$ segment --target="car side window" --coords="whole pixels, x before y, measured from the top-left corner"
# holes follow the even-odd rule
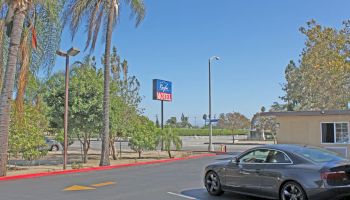
[[[239,160],[240,163],[265,163],[266,160],[269,153],[269,150],[265,149],[257,149],[259,150],[254,150],[242,156]]]
[[[280,151],[274,150],[270,150],[266,160],[266,163],[280,163],[278,164],[284,163],[282,164],[287,163],[285,164],[290,163],[291,163],[291,161],[286,155],[286,154]]]

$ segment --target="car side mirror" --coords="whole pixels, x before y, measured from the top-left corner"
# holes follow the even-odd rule
[[[231,161],[231,163],[236,164],[240,163],[239,162],[239,161],[238,157],[233,157]]]

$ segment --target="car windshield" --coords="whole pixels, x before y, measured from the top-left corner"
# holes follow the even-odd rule
[[[303,148],[294,152],[295,153],[305,158],[313,161],[319,163],[337,161],[341,161],[346,159],[337,154],[337,153],[320,148],[316,148],[312,147],[314,148]]]

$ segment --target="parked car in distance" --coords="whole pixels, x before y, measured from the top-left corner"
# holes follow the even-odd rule
[[[294,145],[282,145],[266,145],[248,150],[231,160],[208,165],[205,169],[204,184],[209,194],[217,196],[221,195],[225,191],[229,191],[246,195],[261,197],[270,199],[291,200],[323,200],[339,199],[350,196],[350,161],[345,158],[340,156],[333,152],[321,148],[308,146]]]
[[[55,140],[51,139],[47,137],[45,137],[45,141],[47,146],[47,150],[52,151],[58,151],[63,150],[63,147],[61,143]]]

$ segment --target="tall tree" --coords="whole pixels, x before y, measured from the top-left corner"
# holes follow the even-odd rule
[[[312,20],[307,23],[307,27],[300,28],[301,33],[306,36],[305,48],[303,49],[300,60],[299,66],[296,66],[294,62],[290,62],[286,69],[286,83],[282,89],[287,93],[282,98],[289,106],[289,111],[291,107],[296,110],[311,110],[334,109],[345,109],[350,99],[350,87],[349,83],[350,77],[350,64],[347,60],[350,56],[350,27],[350,21],[343,22],[343,27],[339,30],[328,27],[323,27]]]
[[[187,117],[182,113],[180,120],[181,118],[181,122],[179,123],[179,127],[184,128],[188,128],[192,127],[192,126],[189,121],[189,118]]]
[[[97,136],[102,126],[102,108],[103,86],[103,75],[102,70],[97,70],[95,66],[89,63],[93,63],[90,59],[86,59],[81,65],[75,65],[71,71],[70,82],[70,88],[69,92],[71,97],[69,100],[69,109],[70,133],[79,140],[83,148],[83,162],[87,163],[87,155],[90,148],[90,142],[91,138]],[[45,100],[50,108],[51,122],[52,127],[57,128],[62,128],[62,121],[63,117],[57,117],[59,116],[63,116],[64,112],[63,108],[64,90],[64,73],[56,73],[46,82],[47,91],[45,96]]]
[[[14,85],[15,75],[15,71],[17,63],[17,58],[23,27],[24,20],[28,10],[32,3],[32,1],[26,0],[16,0],[9,2],[10,10],[14,13],[13,20],[10,20],[12,25],[12,29],[10,37],[9,55],[8,56],[7,63],[2,92],[1,90],[0,109],[0,176],[5,176],[6,174],[7,159],[8,143],[9,125],[10,113],[10,101],[12,98]]]
[[[94,50],[96,42],[101,26],[104,26],[105,36],[104,81],[103,115],[103,126],[102,145],[100,166],[105,166],[110,164],[109,157],[109,119],[110,97],[110,53],[113,29],[119,16],[119,0],[93,0],[89,1],[85,0],[68,0],[66,16],[69,22],[72,33],[73,39],[83,19],[87,19],[86,23],[87,27],[87,33],[86,50],[90,45],[90,50]],[[125,0],[126,2],[131,8],[133,15],[136,16],[136,26],[138,26],[145,16],[145,9],[143,0]]]
[[[234,112],[230,113],[225,113],[227,114],[222,113],[219,115],[218,126],[218,127],[223,128],[229,129],[232,131],[232,135],[233,134],[235,130],[246,129],[248,129],[250,124],[250,120],[239,112]]]
[[[5,74],[4,75],[0,99],[0,176],[6,176],[7,153],[8,147],[8,142],[10,111],[10,101],[12,98],[14,87],[15,78],[16,72],[16,68],[18,64],[17,58],[19,54],[19,49],[24,28],[24,24],[26,16],[31,13],[32,9],[36,9],[36,5],[43,8],[46,7],[50,7],[58,1],[55,0],[9,0],[0,2],[1,8],[4,3],[6,3],[8,9],[7,10],[6,19],[5,21],[7,33],[10,38]],[[48,14],[51,14],[51,10],[49,10]]]
[[[116,47],[114,47],[111,56],[111,71],[113,76],[111,93],[111,99],[110,128],[110,146],[112,149],[111,151],[113,159],[117,159],[114,145],[117,138],[121,139],[129,137],[135,126],[138,114],[142,112],[139,109],[139,103],[141,102],[141,98],[139,94],[140,86],[138,79],[134,76],[129,76],[126,69],[130,69],[125,59],[122,64],[120,61],[120,57],[117,53]]]

